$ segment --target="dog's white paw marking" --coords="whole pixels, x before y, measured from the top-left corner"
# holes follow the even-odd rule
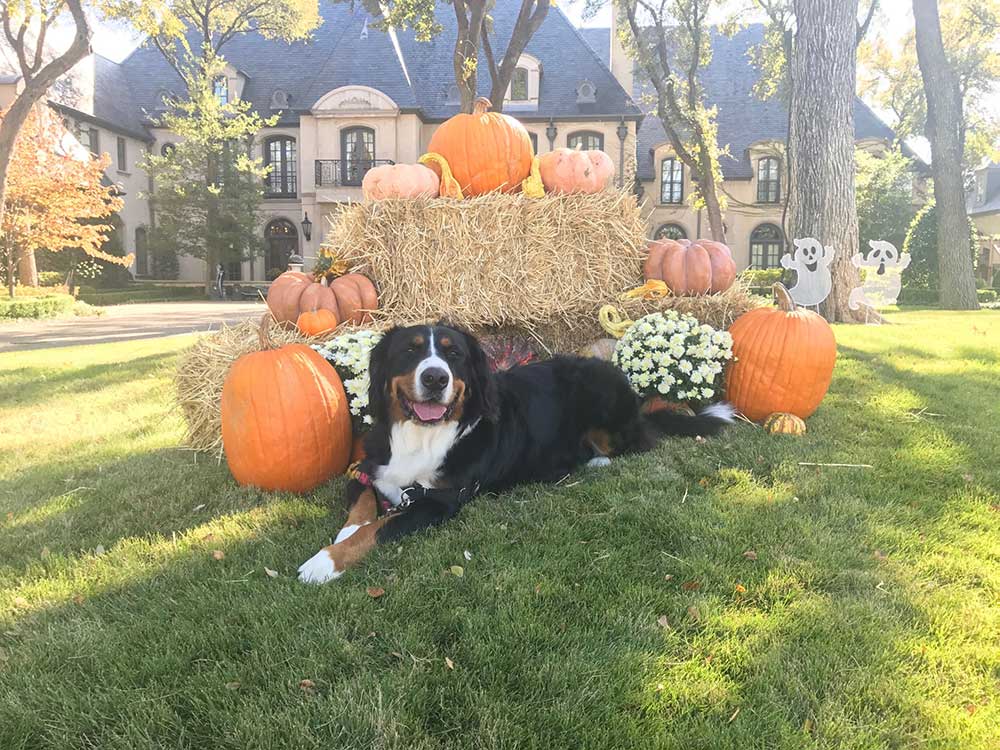
[[[700,416],[712,417],[723,420],[727,422],[733,422],[735,415],[735,409],[731,404],[724,402],[719,402],[708,406],[700,412]]]
[[[322,584],[340,577],[344,571],[338,571],[332,558],[326,549],[322,549],[298,568],[300,583]]]
[[[606,456],[596,456],[588,461],[587,466],[591,468],[601,468],[609,466],[611,463],[611,459]]]

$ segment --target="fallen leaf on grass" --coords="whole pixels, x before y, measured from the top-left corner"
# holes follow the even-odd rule
[[[878,560],[883,561],[889,556],[880,550],[876,549],[873,553],[873,557]]]
[[[444,660],[446,665],[449,670],[454,670],[454,663],[449,657],[445,657]]]
[[[970,703],[965,706],[965,709],[970,716],[975,714],[978,708],[977,704]]]
[[[204,541],[210,541],[214,539],[215,538],[215,534],[210,532],[203,536],[202,536],[201,540]]]
[[[463,553],[464,559],[467,561],[471,561],[472,557],[472,553],[470,551],[466,550]]]
[[[688,606],[687,611],[688,617],[694,622],[700,622],[701,618],[700,612],[698,608],[694,606]]]
[[[748,549],[743,553],[743,557],[749,560],[754,561],[758,559],[757,553],[753,549]]]
[[[803,731],[810,734],[814,733],[815,727],[815,722],[810,718],[806,718],[803,724]]]
[[[315,688],[315,683],[310,679],[302,679],[299,684],[299,687],[303,692],[310,693],[314,692]]]
[[[381,587],[368,587],[366,590],[369,597],[376,599],[384,595],[385,593],[385,589]]]
[[[747,589],[744,586],[740,584],[736,584],[735,588],[735,592],[739,594],[741,594],[746,593]]]
[[[42,559],[48,558],[50,556],[50,552],[49,548],[47,546],[43,547],[40,554]]]
[[[534,591],[536,595],[540,594],[541,592],[541,583],[539,583],[534,587]]]
[[[29,606],[29,604],[26,598],[22,596],[16,596],[13,601],[13,604],[17,607],[21,608],[25,608]]]
[[[669,581],[673,579],[674,578],[673,574],[665,574],[664,579],[665,581]]]
[[[101,556],[105,554],[105,549],[103,545],[97,545],[97,546],[94,551],[95,556]]]
[[[740,712],[741,708],[738,706],[731,715],[728,720],[727,723],[732,723],[733,721],[737,716]]]
[[[464,570],[462,566],[454,565],[449,568],[451,574],[457,577],[464,577]]]
[[[241,685],[240,681],[232,681],[225,684],[225,689],[233,691],[240,689]]]
[[[80,594],[75,594],[72,598],[73,603],[79,606],[83,605],[85,601],[84,597]]]
[[[223,551],[216,549],[218,550],[213,550],[212,554],[212,558],[217,561],[220,561],[224,559],[225,555]]]
[[[710,480],[707,476],[701,478],[698,483],[702,488],[706,488],[710,484]]]
[[[700,589],[701,585],[699,581],[695,580],[693,580],[682,583],[681,588],[686,591],[696,591]]]
[[[669,621],[666,615],[662,615],[657,619],[657,623],[663,630],[669,630],[670,626]]]
[[[193,511],[197,512],[205,508],[207,506],[204,504],[199,504],[193,508]]]
[[[275,578],[280,574],[275,570],[265,567],[264,566],[264,571],[267,576],[271,578]]]

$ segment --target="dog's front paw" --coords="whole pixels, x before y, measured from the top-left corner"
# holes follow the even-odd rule
[[[298,568],[299,582],[315,584],[322,584],[335,579],[343,575],[344,570],[338,570],[334,560],[330,553],[329,548],[323,548]]]

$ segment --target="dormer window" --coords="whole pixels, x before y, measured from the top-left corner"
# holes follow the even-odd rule
[[[270,107],[273,110],[287,109],[289,106],[289,97],[287,92],[281,89],[277,89],[272,93]]]
[[[534,109],[538,108],[541,74],[541,64],[536,58],[529,54],[525,53],[519,57],[506,92],[505,99],[506,103],[521,111]]]
[[[213,93],[220,105],[227,105],[229,102],[229,91],[228,80],[225,76],[216,77],[213,83]]]
[[[592,104],[596,102],[596,88],[594,84],[588,80],[584,80],[578,85],[576,90],[577,96],[577,104]]]

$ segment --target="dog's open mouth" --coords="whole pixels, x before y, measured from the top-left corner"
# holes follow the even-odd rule
[[[402,397],[400,401],[407,416],[422,423],[429,424],[436,423],[444,420],[448,416],[451,411],[451,405],[445,404],[435,401],[415,401]]]

